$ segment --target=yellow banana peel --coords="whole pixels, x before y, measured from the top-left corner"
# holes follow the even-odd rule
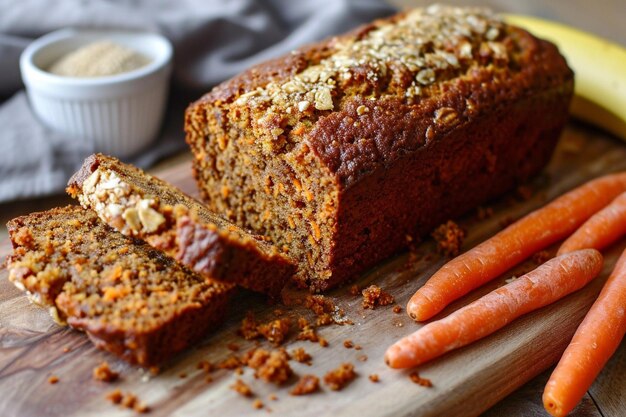
[[[556,44],[575,73],[575,94],[570,111],[574,116],[599,127],[613,134],[626,141],[626,49],[617,44],[593,35],[565,25],[529,16],[505,14],[505,20],[509,23],[527,30],[537,36],[548,40]]]

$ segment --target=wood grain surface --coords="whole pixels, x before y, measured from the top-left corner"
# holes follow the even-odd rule
[[[42,309],[33,306],[6,280],[6,271],[0,271],[0,416],[64,416],[129,415],[133,413],[106,402],[104,396],[115,387],[135,393],[152,408],[151,414],[156,416],[257,415],[272,411],[271,415],[334,416],[352,415],[367,416],[473,416],[482,413],[528,381],[533,381],[488,412],[489,416],[546,415],[540,405],[541,391],[549,374],[544,371],[557,361],[572,334],[593,301],[624,245],[620,243],[606,252],[606,265],[602,276],[580,291],[552,305],[521,318],[490,337],[452,353],[419,368],[420,375],[433,380],[433,388],[424,388],[411,382],[407,373],[388,369],[381,359],[386,347],[400,337],[419,328],[404,313],[394,314],[391,306],[363,311],[360,297],[350,295],[347,287],[328,294],[355,324],[322,328],[319,333],[331,343],[326,349],[309,342],[288,341],[286,349],[303,346],[313,357],[313,367],[294,363],[293,368],[297,375],[312,373],[320,377],[343,362],[353,362],[359,377],[341,392],[332,392],[326,387],[319,393],[306,397],[294,397],[287,394],[293,382],[282,388],[256,381],[248,368],[242,377],[265,404],[264,410],[252,409],[252,400],[241,397],[228,388],[237,378],[231,371],[220,370],[214,374],[214,382],[206,383],[204,373],[195,368],[201,359],[217,362],[232,354],[226,347],[231,341],[239,344],[242,351],[254,345],[236,336],[236,331],[247,310],[253,310],[261,322],[273,318],[275,308],[283,308],[290,314],[313,316],[297,302],[305,295],[294,290],[286,292],[285,300],[288,307],[269,304],[260,296],[242,291],[232,302],[230,314],[218,331],[208,337],[201,345],[178,356],[156,378],[127,365],[108,354],[95,349],[83,334],[55,325]],[[626,169],[626,146],[579,126],[570,126],[565,133],[554,158],[547,170],[530,184],[535,191],[530,199],[524,200],[512,193],[493,203],[495,215],[479,222],[473,212],[459,221],[469,233],[464,248],[471,247],[499,230],[504,222],[517,218],[584,181],[605,173]],[[403,308],[410,295],[446,260],[436,254],[433,241],[427,240],[418,247],[419,260],[410,264],[407,252],[383,263],[355,281],[360,287],[374,282],[389,291]],[[604,417],[624,415],[624,399],[605,394],[607,385],[625,387],[624,373],[626,353],[623,346],[575,412],[576,416],[601,415],[593,401],[601,403]],[[195,185],[190,175],[189,163],[185,161],[161,172],[161,176],[190,193],[195,194]],[[499,285],[507,278],[531,269],[535,264],[529,261],[448,308],[440,315],[445,315]],[[108,384],[91,380],[92,369],[104,360],[123,375],[120,382]],[[343,347],[346,338],[362,346],[360,351]],[[375,385],[366,377],[374,372],[382,380]],[[9,252],[9,246],[5,240],[0,245],[0,256]],[[60,381],[53,385],[47,381],[52,374]],[[267,398],[274,393],[280,398],[274,402]]]

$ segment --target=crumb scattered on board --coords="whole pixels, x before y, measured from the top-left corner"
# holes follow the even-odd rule
[[[336,391],[341,390],[353,380],[356,378],[356,373],[352,364],[348,363],[343,363],[337,368],[328,372],[324,377],[324,381],[327,386],[332,390]]]
[[[291,357],[298,362],[306,364],[310,366],[312,363],[312,357],[304,348],[300,347],[295,349],[291,351]]]
[[[258,332],[264,337],[271,343],[278,346],[283,343],[286,338],[289,331],[290,325],[290,320],[281,318],[282,319],[277,319],[267,323],[259,325],[257,328]]]
[[[358,285],[354,284],[356,285],[352,285],[349,290],[350,295],[356,296],[360,295],[361,291],[361,289]]]
[[[251,397],[254,395],[252,390],[251,389],[243,380],[239,379],[238,379],[229,387],[233,390],[243,396],[247,397]]]
[[[298,381],[294,387],[290,392],[290,394],[296,396],[307,395],[319,391],[319,378],[314,375],[303,375]]]
[[[298,320],[298,326],[300,330],[296,338],[298,340],[306,340],[315,343],[319,342],[319,338],[315,329],[309,322],[306,318],[300,317]]]
[[[376,285],[370,285],[369,287],[365,288],[362,292],[363,299],[362,304],[363,309],[374,309],[378,306],[384,306],[389,305],[395,302],[394,297]]]
[[[450,220],[435,229],[432,234],[432,236],[435,240],[437,244],[437,248],[439,252],[448,257],[455,257],[460,253],[461,247],[466,235],[465,231],[456,223]]]
[[[131,409],[138,413],[146,413],[150,411],[149,407],[147,405],[140,401],[138,397],[130,392],[123,393],[120,389],[116,389],[107,394],[106,398],[114,404],[116,404],[128,409]]]
[[[108,362],[105,361],[93,369],[92,374],[93,379],[96,380],[109,383],[117,380],[119,376],[118,373],[110,369]]]
[[[285,350],[275,350],[270,352],[263,349],[257,349],[248,362],[248,366],[256,371],[254,376],[262,379],[262,380],[280,385],[286,382],[291,376],[293,372],[288,362],[289,357]]]
[[[424,387],[432,387],[432,383],[430,379],[420,377],[418,373],[414,371],[409,374],[409,377],[414,383]]]

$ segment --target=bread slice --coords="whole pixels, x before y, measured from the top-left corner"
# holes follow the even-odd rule
[[[83,207],[93,209],[103,221],[124,234],[143,239],[156,248],[172,256],[195,271],[209,278],[236,283],[246,288],[276,296],[295,271],[295,264],[279,252],[277,248],[266,243],[262,237],[253,235],[210,212],[204,205],[171,185],[113,157],[96,154],[86,159],[82,168],[71,179],[68,185],[68,193],[79,200]]]
[[[178,352],[205,336],[208,330],[223,319],[225,308],[235,285],[207,280],[141,241],[122,235],[100,222],[95,214],[78,206],[68,206],[17,218],[7,224],[14,250],[8,261],[9,279],[19,288],[27,292],[36,303],[49,307],[55,319],[74,328],[85,331],[96,346],[113,353],[132,363],[144,366],[154,366],[166,361]]]

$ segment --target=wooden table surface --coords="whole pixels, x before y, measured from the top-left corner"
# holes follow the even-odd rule
[[[623,0],[598,0],[591,2],[580,0],[555,0],[548,2],[537,0],[488,0],[468,1],[454,1],[454,3],[465,5],[487,5],[499,11],[528,14],[559,21],[590,31],[626,46],[626,9]],[[594,384],[580,406],[576,409],[574,415],[579,416],[626,416],[626,343],[622,343],[621,347],[607,365]],[[491,417],[504,416],[534,416],[546,415],[541,404],[541,393],[551,371],[550,369],[532,380],[497,404],[483,415]],[[71,200],[63,195],[16,202],[0,205],[0,221],[3,225],[10,218],[36,210],[42,210],[67,203]],[[153,168],[153,172],[158,172],[190,158],[187,152],[170,158]],[[410,0],[391,0],[392,3],[401,7],[424,5],[431,2]],[[577,129],[589,135],[609,137],[591,128],[577,126]],[[4,226],[0,226],[0,240],[4,240],[6,233]]]

